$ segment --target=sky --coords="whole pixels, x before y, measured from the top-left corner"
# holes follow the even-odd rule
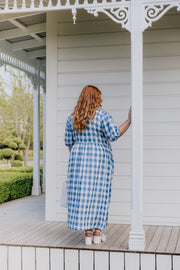
[[[15,73],[19,71],[17,69],[7,65],[4,65],[0,67],[0,82],[2,82],[4,90],[6,90],[6,91],[9,95],[11,92],[11,77],[9,71],[13,71]],[[23,71],[20,72],[24,73]]]
[[[9,67],[6,68],[4,64],[3,66],[0,67],[0,80],[3,84],[3,88],[8,92],[10,92],[10,76],[8,71],[7,73],[7,70]]]

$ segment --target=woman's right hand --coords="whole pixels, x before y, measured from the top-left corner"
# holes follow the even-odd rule
[[[130,106],[128,114],[128,120],[131,125],[131,106]]]

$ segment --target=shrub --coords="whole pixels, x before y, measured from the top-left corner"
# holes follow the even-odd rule
[[[33,180],[33,168],[32,166],[30,167],[11,167],[13,168],[5,167],[0,167],[0,203],[30,195],[31,193],[32,186]],[[42,165],[40,168],[40,172],[41,182],[42,184]]]
[[[22,144],[22,140],[18,138],[14,138],[13,140],[17,145]]]
[[[19,198],[30,195],[31,193],[32,186],[33,176],[32,174],[26,173],[22,174],[22,173],[18,176],[15,177],[17,178],[12,181],[11,180],[10,195],[9,199],[11,200]]]
[[[0,160],[3,160],[3,154],[1,150],[0,153]]]
[[[23,161],[23,156],[20,154],[15,154],[14,159],[14,160],[18,160]]]
[[[23,166],[23,162],[19,160],[14,160],[13,163],[13,167],[19,167]]]
[[[22,150],[25,150],[26,149],[26,145],[22,143],[20,144],[19,144],[18,148]]]
[[[6,201],[15,199],[30,195],[31,193],[33,177],[32,173],[12,172],[7,172],[9,173],[4,173],[0,175],[0,203],[2,203]]]
[[[4,159],[11,159],[14,153],[14,151],[13,150],[9,148],[4,148],[6,149],[2,149],[1,152],[3,156]]]
[[[12,149],[15,149],[13,150],[17,149],[17,144],[16,143],[12,141],[13,142],[10,142],[8,146]]]
[[[6,201],[8,201],[10,192],[10,187],[9,183],[5,180],[0,180],[0,203],[2,203]]]
[[[10,138],[7,138],[3,140],[2,143],[3,146],[9,147],[9,144],[13,142],[14,141]]]

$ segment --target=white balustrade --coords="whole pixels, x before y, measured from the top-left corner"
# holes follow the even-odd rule
[[[130,4],[130,0],[100,0],[102,1],[95,0],[91,1],[87,0],[80,0],[82,1],[76,0],[71,1],[69,0],[62,1],[60,0],[10,0],[4,0],[2,3],[0,0],[0,13],[19,12],[29,11],[30,12],[39,10],[44,11],[48,10],[65,9],[72,9],[74,5],[78,8],[82,8],[98,6],[107,6],[112,7],[112,4],[116,6],[117,7],[121,6],[128,5]]]
[[[23,0],[22,3],[22,7],[23,9],[26,8],[26,0]]]
[[[9,9],[8,4],[8,0],[6,0],[5,3],[5,8],[3,9],[8,10]]]
[[[48,6],[49,8],[53,6],[52,1],[53,0],[49,0]]]
[[[34,0],[30,0],[31,5],[30,3],[30,9],[34,9],[35,5],[34,1],[35,2]]]
[[[67,0],[63,1],[59,0],[5,0],[0,2],[0,13],[24,12],[40,11],[54,10],[65,9],[71,9],[74,7],[79,8],[89,9],[89,8],[97,10],[97,8],[110,9],[119,9],[117,13],[123,10],[128,9],[131,4],[131,0],[100,0],[102,1],[94,0],[71,0],[73,1]],[[144,9],[145,23],[144,29],[151,25],[152,22],[156,21],[162,17],[167,11],[174,7],[180,10],[180,0],[141,0]],[[98,12],[102,12],[99,9]],[[117,20],[114,21],[117,22]]]
[[[70,0],[66,0],[66,5],[65,3],[66,7],[70,6]]]
[[[61,5],[61,0],[58,0],[57,3],[57,7],[60,7]]]
[[[18,7],[18,5],[17,0],[14,0],[14,8],[17,9]]]
[[[151,270],[180,270],[180,256],[171,254],[171,255],[166,254],[162,255],[153,253],[146,253],[142,254],[137,252],[133,253],[123,252],[97,251],[80,250],[76,249],[49,248],[41,247],[43,248],[35,247],[28,247],[12,246],[0,245],[0,262],[1,270],[35,270],[33,269],[40,270],[40,269],[47,270],[54,270],[58,269],[61,270],[65,268],[67,270],[75,270],[80,268],[82,270],[90,270],[94,269],[99,270],[103,269],[104,270],[108,269],[113,270]]]
[[[43,8],[43,0],[40,0],[39,4],[39,8]]]
[[[27,63],[20,60],[14,56],[12,55],[8,55],[8,53],[1,51],[0,52],[0,63],[7,64],[8,64],[15,67],[20,69],[30,74],[30,75],[34,75],[36,71],[36,68],[29,64],[27,64]],[[42,71],[40,74],[41,79],[45,79],[45,75]]]

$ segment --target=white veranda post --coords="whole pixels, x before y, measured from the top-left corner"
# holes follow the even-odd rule
[[[129,249],[134,250],[143,250],[145,245],[145,237],[143,229],[143,214],[142,210],[143,206],[142,194],[143,190],[142,185],[143,187],[143,29],[143,11],[142,7],[141,0],[131,0],[131,17],[130,15],[131,23],[131,72],[132,106],[132,180],[131,213],[131,229],[129,237]]]
[[[46,191],[46,83],[44,83],[43,90],[43,179],[42,190],[44,194]]]
[[[40,195],[41,193],[40,180],[40,75],[39,62],[37,59],[37,67],[33,85],[34,85],[33,96],[33,180],[32,195]]]

